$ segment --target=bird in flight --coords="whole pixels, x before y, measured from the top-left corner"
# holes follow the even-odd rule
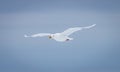
[[[83,27],[79,27],[69,28],[66,30],[60,33],[53,33],[55,34],[47,33],[41,33],[30,35],[32,36],[25,35],[23,36],[27,38],[28,37],[33,37],[31,38],[38,37],[43,37],[48,36],[49,39],[53,39],[57,41],[62,42],[73,40],[73,38],[68,37],[75,32],[86,29],[89,29],[95,26],[97,24],[92,24],[94,25]]]

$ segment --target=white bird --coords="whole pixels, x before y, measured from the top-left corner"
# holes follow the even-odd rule
[[[70,38],[69,35],[73,34],[75,32],[80,30],[89,29],[95,26],[97,24],[93,24],[93,25],[85,27],[79,27],[69,28],[66,30],[60,33],[50,34],[52,33],[41,33],[35,34],[30,36],[24,35],[24,37],[42,37],[47,36],[51,39],[53,39],[57,41],[62,42],[73,40],[73,38]]]

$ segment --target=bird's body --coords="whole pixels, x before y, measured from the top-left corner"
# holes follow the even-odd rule
[[[69,37],[61,34],[62,33],[55,33],[52,37],[54,40],[62,42],[71,40],[73,39]]]
[[[73,38],[71,38],[68,36],[75,32],[80,30],[87,29],[94,27],[96,24],[93,24],[93,25],[85,27],[78,27],[70,28],[60,33],[50,34],[52,33],[43,33],[35,34],[30,36],[24,35],[24,37],[42,37],[47,36],[51,39],[53,39],[60,42],[65,42],[66,41],[73,40]]]

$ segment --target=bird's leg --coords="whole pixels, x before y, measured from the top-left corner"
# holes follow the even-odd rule
[[[53,37],[49,36],[47,37],[50,39]]]
[[[69,41],[69,39],[66,39],[66,41]]]

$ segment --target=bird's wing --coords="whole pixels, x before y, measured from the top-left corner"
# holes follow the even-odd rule
[[[94,27],[96,24],[93,24],[93,25],[85,27],[79,27],[69,28],[60,34],[67,36],[68,36],[75,32],[80,30],[87,29]]]
[[[30,36],[24,35],[24,37],[42,37],[52,35],[49,33],[37,33],[39,34],[34,34]]]

